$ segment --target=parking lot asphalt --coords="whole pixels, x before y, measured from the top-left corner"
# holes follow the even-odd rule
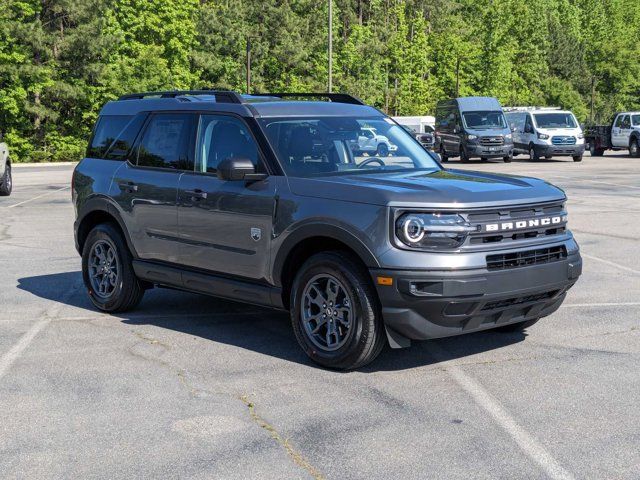
[[[569,222],[584,254],[584,273],[560,310],[522,334],[482,333],[434,341],[415,342],[409,350],[385,350],[378,360],[360,371],[339,373],[323,370],[310,363],[297,345],[286,314],[182,292],[156,289],[148,293],[137,311],[115,316],[100,314],[89,303],[81,285],[80,260],[74,249],[69,185],[72,166],[15,167],[13,196],[0,200],[0,478],[169,478],[270,479],[323,478],[332,479],[557,478],[638,479],[640,466],[640,161],[618,153],[599,158],[586,157],[582,163],[562,160],[531,163],[517,158],[512,164],[450,161],[448,167],[541,177],[563,188],[569,196]]]

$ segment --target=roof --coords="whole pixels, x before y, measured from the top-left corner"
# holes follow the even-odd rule
[[[496,98],[492,97],[462,97],[456,99],[456,100],[461,111],[480,111],[501,110],[502,108],[499,102]]]
[[[366,105],[360,100],[347,94],[319,93],[283,93],[242,95],[228,91],[201,90],[196,91],[147,92],[126,95],[115,101],[108,102],[101,111],[101,115],[134,115],[140,112],[153,111],[206,111],[232,113],[247,117],[296,117],[341,116],[379,117],[385,115],[376,109]],[[321,98],[329,101],[297,100],[300,98]],[[285,100],[290,97],[296,100]]]

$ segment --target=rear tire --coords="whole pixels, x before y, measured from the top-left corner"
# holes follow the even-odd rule
[[[640,144],[637,138],[635,138],[631,140],[629,148],[629,153],[631,157],[636,158],[640,158]]]
[[[597,148],[592,142],[589,146],[590,156],[595,157],[603,156],[605,149],[599,148]]]
[[[505,333],[521,332],[532,326],[540,320],[538,319],[534,319],[526,321],[498,327],[494,330]]]
[[[573,161],[576,162],[581,162],[583,158],[583,156],[581,155],[577,156],[573,156]]]
[[[373,361],[383,349],[386,339],[385,331],[379,306],[378,298],[368,273],[352,255],[339,251],[330,251],[314,255],[305,262],[296,275],[291,291],[290,304],[292,326],[298,342],[307,355],[316,363],[327,368],[343,370],[359,368]]]
[[[98,225],[91,230],[84,244],[82,255],[82,270],[84,283],[91,301],[99,309],[106,312],[114,313],[128,311],[138,305],[144,294],[144,285],[135,275],[132,263],[133,258],[120,231],[113,224],[105,223]]]
[[[12,176],[11,165],[7,162],[3,177],[0,180],[0,196],[9,196],[12,191]]]
[[[387,157],[389,154],[389,150],[386,144],[379,144],[377,148],[377,155],[381,157]]]

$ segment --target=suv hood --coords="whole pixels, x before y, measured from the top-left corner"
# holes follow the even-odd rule
[[[540,179],[457,170],[441,170],[432,172],[426,171],[417,171],[393,173],[344,175],[313,178],[288,177],[291,192],[299,196],[320,198],[351,202],[404,207],[417,207],[458,209],[490,206],[523,204],[562,200],[566,198],[562,190]]]

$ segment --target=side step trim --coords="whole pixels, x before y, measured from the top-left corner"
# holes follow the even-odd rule
[[[166,265],[140,260],[133,260],[133,266],[136,276],[143,280],[157,284],[182,289],[189,291],[246,303],[279,309],[284,309],[280,288],[225,277],[213,274],[201,273]]]

